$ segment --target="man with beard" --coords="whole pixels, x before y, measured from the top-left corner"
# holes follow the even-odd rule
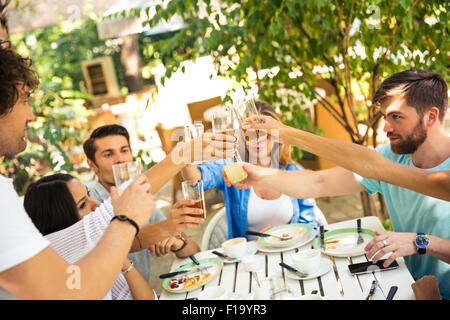
[[[450,299],[450,255],[447,248],[450,237],[450,202],[431,197],[394,185],[379,180],[363,178],[341,167],[317,171],[285,172],[249,165],[244,166],[249,178],[234,186],[247,189],[250,185],[268,185],[280,192],[293,197],[310,198],[343,195],[366,190],[372,194],[380,191],[385,197],[395,233],[379,234],[366,246],[367,257],[376,261],[388,253],[392,253],[384,264],[389,265],[394,259],[404,256],[406,264],[414,278],[418,279],[428,275],[434,275],[439,281],[439,289],[444,299]],[[380,147],[375,150],[388,159],[402,165],[434,171],[445,171],[450,169],[450,137],[445,134],[442,126],[448,103],[447,84],[439,74],[420,70],[409,70],[392,75],[382,83],[374,96],[373,102],[380,105],[380,111],[385,120],[384,129],[391,143]],[[291,130],[282,127],[279,131],[279,141],[291,143],[294,135]]]

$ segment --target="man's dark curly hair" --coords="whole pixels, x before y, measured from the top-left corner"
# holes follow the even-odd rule
[[[27,86],[29,91],[32,92],[39,86],[39,79],[37,73],[31,69],[32,61],[30,58],[25,58],[19,55],[12,47],[10,41],[0,41],[0,118],[11,111],[19,98],[19,85]]]

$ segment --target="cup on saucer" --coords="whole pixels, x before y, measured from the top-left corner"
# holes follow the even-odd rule
[[[236,238],[230,239],[222,243],[222,248],[224,252],[224,254],[232,258],[238,259],[245,256],[247,253],[247,239],[243,237],[240,237]]]
[[[308,274],[312,274],[316,272],[320,268],[321,255],[320,251],[316,249],[308,249],[299,251],[293,255],[292,260],[295,268],[302,273]]]

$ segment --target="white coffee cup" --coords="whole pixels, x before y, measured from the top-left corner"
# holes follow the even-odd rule
[[[271,285],[270,278],[264,278],[264,279],[259,280],[260,286],[255,282],[252,283],[253,290],[254,294],[254,299],[257,300],[270,300],[271,298]]]
[[[321,255],[320,251],[316,249],[305,249],[307,250],[302,250],[294,254],[292,258],[293,262],[295,268],[302,273],[308,274],[312,274],[318,271],[320,265]]]
[[[224,242],[223,241],[222,248],[223,250],[225,255],[229,256],[229,257],[238,259],[246,255],[247,251],[247,239],[243,237],[240,237],[236,238],[230,239]]]
[[[214,286],[216,287],[210,287],[203,290],[198,296],[198,300],[228,300],[230,296],[229,292],[226,288],[218,286]]]

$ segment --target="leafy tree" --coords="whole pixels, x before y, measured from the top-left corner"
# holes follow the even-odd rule
[[[300,106],[306,99],[315,100],[333,116],[347,131],[353,143],[368,144],[368,130],[362,133],[358,127],[359,122],[374,130],[380,117],[376,108],[370,108],[372,96],[383,78],[407,68],[433,69],[448,78],[448,52],[449,46],[447,16],[448,8],[445,1],[421,1],[415,0],[387,1],[287,0],[211,1],[171,0],[166,6],[156,5],[156,15],[145,23],[153,26],[178,14],[188,23],[186,28],[154,44],[166,67],[166,77],[170,77],[179,67],[183,60],[209,55],[214,56],[219,75],[231,77],[247,88],[253,83],[257,84],[261,98],[280,107],[284,117],[292,125],[309,127]],[[322,97],[315,89],[319,80],[329,84],[334,92],[333,97]],[[137,15],[135,9],[127,14]],[[347,106],[350,113],[344,111]]]
[[[245,1],[229,0],[216,1],[172,0],[156,7],[156,14],[145,23],[153,26],[162,21],[166,21],[176,14],[185,20],[187,27],[169,38],[154,42],[155,52],[159,53],[166,68],[165,76],[170,77],[180,66],[182,61],[210,54],[216,63],[218,75],[234,78],[237,83],[249,89],[256,84],[260,98],[277,107],[286,123],[299,128],[312,129],[307,113],[300,107],[308,101],[317,101],[318,106],[326,109],[347,132],[353,142],[364,145],[376,144],[377,129],[381,117],[377,109],[371,105],[371,99],[382,80],[392,74],[410,68],[430,69],[440,73],[447,79],[449,75],[449,48],[447,14],[449,9],[445,1],[399,0],[395,1],[375,0],[249,0]],[[322,96],[316,89],[321,83],[331,88],[332,95]],[[369,141],[370,131],[373,139]],[[127,14],[136,15],[135,11]]]

